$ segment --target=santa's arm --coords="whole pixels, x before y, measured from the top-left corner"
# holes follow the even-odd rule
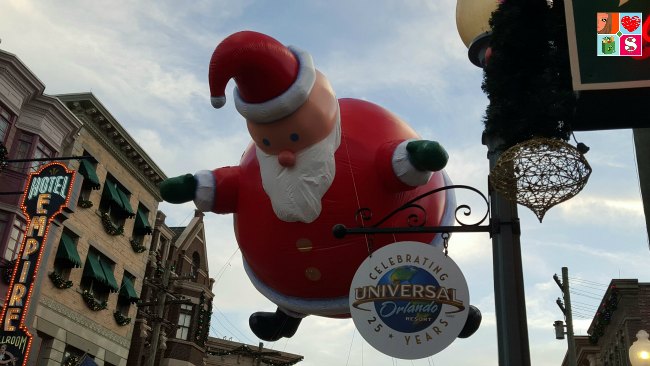
[[[437,142],[428,140],[418,140],[412,139],[401,141],[393,141],[383,146],[378,157],[378,169],[387,173],[384,177],[393,177],[384,181],[384,183],[396,190],[405,191],[426,184],[434,172],[441,170],[446,166],[448,159],[448,155],[444,148]]]
[[[205,170],[197,172],[195,175],[187,174],[164,180],[159,186],[162,198],[168,202],[178,204],[193,201],[198,209],[203,212],[210,211],[217,213],[232,213],[236,212],[237,207],[240,167],[229,167],[219,168],[212,171]]]

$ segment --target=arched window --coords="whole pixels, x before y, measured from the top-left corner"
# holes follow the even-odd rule
[[[198,271],[200,267],[200,256],[198,252],[194,252],[192,255],[192,273],[195,277],[198,275]]]

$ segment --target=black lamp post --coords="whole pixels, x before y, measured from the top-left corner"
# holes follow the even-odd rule
[[[491,216],[499,225],[497,232],[492,234],[494,283],[499,362],[499,366],[530,366],[530,359],[521,253],[520,240],[520,229],[516,203],[507,200],[489,186]],[[468,48],[470,61],[480,67],[485,67],[487,53],[489,57],[489,18],[498,5],[497,0],[457,0],[456,18],[459,34]],[[490,171],[495,165],[505,146],[499,135],[484,133],[482,143],[488,147],[488,156]]]

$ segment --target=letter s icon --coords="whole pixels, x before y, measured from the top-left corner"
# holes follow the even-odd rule
[[[633,37],[626,37],[625,41],[625,50],[628,52],[635,52],[638,46],[636,43],[636,39]]]

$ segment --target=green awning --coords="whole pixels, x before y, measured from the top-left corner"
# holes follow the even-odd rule
[[[123,278],[122,285],[119,292],[119,297],[132,303],[138,302],[139,298],[135,290],[133,283],[128,277],[124,276]]]
[[[121,189],[117,188],[118,193],[121,199],[122,205],[122,207],[127,215],[127,216],[131,217],[135,216],[135,215],[129,201],[128,197]]]
[[[108,265],[108,263],[104,261],[100,261],[101,266],[102,268],[107,282],[107,286],[110,288],[111,292],[118,292],[119,288],[117,284],[117,282],[114,276],[112,268]]]
[[[95,255],[88,255],[84,268],[83,275],[81,275],[85,278],[89,277],[94,281],[104,286],[109,286],[105,275],[99,260]]]
[[[135,221],[134,227],[135,229],[135,233],[139,235],[149,235],[152,233],[152,229],[149,223],[146,213],[144,212],[139,208],[136,216]]]
[[[84,183],[89,185],[93,189],[100,189],[101,185],[99,179],[97,175],[94,167],[88,159],[82,159],[80,163],[79,169],[79,173],[85,177]]]
[[[60,262],[71,268],[71,267],[80,268],[81,266],[81,260],[75,246],[73,239],[71,238],[64,232],[61,236],[61,239],[55,257],[55,262]]]
[[[107,181],[104,188],[103,195],[106,195],[111,200],[112,204],[117,206],[120,210],[124,211],[124,207],[121,199],[120,196],[118,188],[116,187],[114,183]]]

